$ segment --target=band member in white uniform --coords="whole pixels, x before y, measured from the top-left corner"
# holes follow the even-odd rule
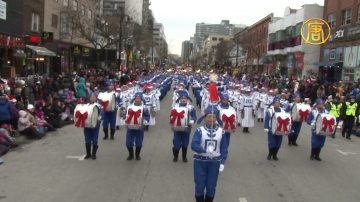
[[[247,88],[245,91],[245,95],[243,96],[242,101],[240,106],[242,119],[242,123],[241,124],[243,128],[243,132],[245,133],[249,133],[249,128],[254,127],[254,123],[255,109],[255,103],[254,98],[251,94],[251,92],[250,88]]]

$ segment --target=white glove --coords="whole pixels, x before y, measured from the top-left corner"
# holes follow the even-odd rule
[[[311,125],[311,129],[315,130],[315,124],[312,123]]]
[[[189,123],[189,125],[193,125],[194,124],[194,120],[190,120]]]
[[[223,172],[224,170],[224,166],[225,168],[224,164],[220,164],[219,171],[219,172]]]
[[[268,129],[264,129],[265,132],[268,132],[270,130]]]
[[[148,123],[145,119],[143,122],[144,125],[147,125]]]

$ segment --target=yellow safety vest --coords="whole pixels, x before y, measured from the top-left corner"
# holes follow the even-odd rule
[[[349,116],[355,116],[356,111],[357,107],[357,103],[355,103],[351,105],[350,104],[349,102],[346,102],[347,109],[346,110],[346,115]]]
[[[330,110],[329,114],[330,114],[336,117],[337,118],[341,117],[340,116],[340,110],[342,106],[342,105],[340,102],[337,106],[333,103],[330,103],[330,108],[331,106]]]

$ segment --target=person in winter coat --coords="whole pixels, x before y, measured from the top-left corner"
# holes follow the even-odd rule
[[[0,96],[0,124],[6,123],[10,123],[12,118],[12,111],[11,104],[5,96],[1,93]]]
[[[36,121],[34,117],[28,112],[20,109],[19,114],[18,129],[21,134],[24,134],[28,136],[29,138],[34,139],[41,139],[44,135],[45,137],[45,133],[38,131],[36,125]],[[26,108],[30,109],[34,107],[33,106],[30,105]]]
[[[87,90],[85,81],[86,80],[82,77],[79,78],[79,83],[78,83],[76,88],[77,96],[77,97],[86,98]]]

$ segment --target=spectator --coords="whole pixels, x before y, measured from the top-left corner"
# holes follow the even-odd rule
[[[77,85],[76,89],[77,97],[82,98],[86,98],[87,94],[86,96],[87,91],[85,81],[86,80],[82,77],[79,78],[79,83]]]
[[[4,94],[0,93],[0,124],[6,123],[10,123],[12,118],[12,111],[11,104],[8,100],[6,96]]]
[[[45,136],[45,133],[42,131],[38,130],[36,126],[36,122],[35,118],[31,114],[26,111],[20,109],[19,114],[18,129],[21,134],[24,134],[28,136],[28,138],[33,139],[40,139]],[[30,105],[26,108],[30,109],[34,107],[33,106]]]

